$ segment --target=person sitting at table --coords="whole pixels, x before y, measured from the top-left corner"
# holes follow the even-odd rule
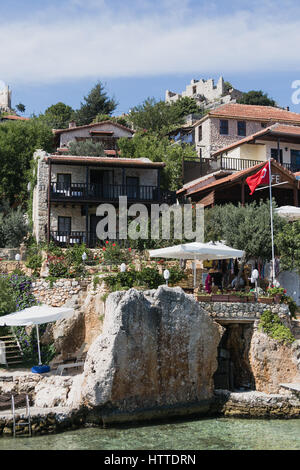
[[[237,286],[238,276],[237,276],[232,280],[231,285],[232,288],[236,288]],[[240,276],[239,283],[239,287],[244,287],[245,283],[244,279],[241,277]]]

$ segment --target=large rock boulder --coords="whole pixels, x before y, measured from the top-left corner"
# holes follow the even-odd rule
[[[262,392],[271,394],[274,393],[279,393],[281,389],[280,384],[287,383],[300,382],[300,341],[296,341],[291,345],[287,345],[271,338],[265,333],[255,330],[252,337],[249,354],[249,358],[255,383],[256,390]]]
[[[81,387],[81,405],[102,408],[103,413],[118,412],[129,412],[160,408],[193,404],[209,400],[213,395],[213,375],[217,367],[217,349],[223,328],[216,324],[191,296],[185,294],[181,288],[169,288],[161,285],[158,290],[141,292],[133,289],[110,294],[106,303],[106,310],[102,334],[97,338],[89,349],[85,365]]]

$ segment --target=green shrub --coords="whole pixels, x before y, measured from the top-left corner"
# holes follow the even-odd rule
[[[36,276],[39,275],[43,260],[43,258],[41,254],[37,253],[36,254],[32,254],[29,256],[28,257],[26,261],[26,267],[27,267],[33,270],[33,274]]]
[[[179,269],[181,268],[177,266],[169,269],[170,275],[169,280],[169,284],[173,286],[177,284],[182,280],[186,278],[186,275],[182,269]]]
[[[105,246],[103,249],[103,260],[105,264],[118,266],[123,263],[128,264],[130,263],[131,259],[131,249],[125,249],[121,248],[118,244],[106,242]]]
[[[134,287],[140,287],[142,286],[149,289],[156,289],[165,282],[162,276],[156,268],[146,267],[141,270],[142,271],[137,271],[134,269],[124,272],[125,273],[120,272],[115,275],[111,275],[104,278],[107,285],[110,289],[112,291],[127,289]]]
[[[24,218],[24,215],[20,209],[15,210],[9,209],[8,212],[0,214],[0,247],[6,247],[11,248],[18,247],[24,239],[28,232],[28,228]]]
[[[15,293],[13,289],[13,287],[9,281],[8,277],[4,276],[0,276],[0,316],[2,316],[13,312],[16,311],[16,306]]]
[[[284,325],[277,314],[273,313],[269,310],[265,310],[261,316],[259,324],[259,329],[275,340],[288,344],[292,343],[295,339],[291,332],[289,328]]]

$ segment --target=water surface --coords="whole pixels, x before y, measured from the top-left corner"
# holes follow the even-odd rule
[[[286,420],[273,420],[251,419],[253,420],[226,418],[210,418],[208,419],[197,419],[190,421],[164,423],[132,427],[110,428],[106,429],[98,428],[89,428],[53,435],[39,436],[30,438],[24,437],[15,438],[10,437],[0,438],[0,450],[147,450],[300,450],[300,419]]]

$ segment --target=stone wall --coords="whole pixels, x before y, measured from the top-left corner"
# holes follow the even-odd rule
[[[36,176],[37,183],[33,191],[33,205],[32,209],[33,227],[33,234],[38,242],[45,241],[46,237],[46,229],[48,218],[48,179],[49,173],[48,168],[49,168],[44,159],[47,154],[42,150],[37,150],[34,155],[34,159],[37,161],[37,165]]]
[[[45,303],[54,307],[59,307],[63,305],[70,299],[75,296],[79,295],[83,288],[80,283],[81,282],[74,279],[60,279],[53,283],[53,284],[49,281],[42,279],[36,279],[32,284],[32,292],[37,299],[40,303]]]
[[[262,313],[266,310],[270,310],[274,313],[277,313],[285,325],[291,328],[291,319],[288,307],[286,304],[263,304],[258,302],[253,303],[223,302],[200,302],[200,306],[208,312],[213,319],[222,323],[233,322],[254,322],[259,319]]]

